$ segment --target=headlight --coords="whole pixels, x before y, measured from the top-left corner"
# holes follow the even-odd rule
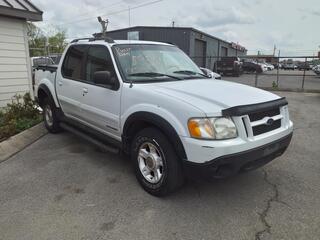
[[[219,118],[193,118],[188,121],[188,127],[190,135],[194,138],[205,139],[226,139],[233,138],[237,137],[237,132],[236,127],[234,123],[231,119],[232,118],[226,118],[223,117]]]

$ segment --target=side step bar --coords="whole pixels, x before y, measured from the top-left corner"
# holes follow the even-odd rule
[[[119,153],[119,148],[109,145],[98,140],[83,132],[78,130],[78,129],[63,122],[61,122],[60,125],[61,128],[74,134],[86,140],[95,145],[101,149],[112,153],[117,154]]]

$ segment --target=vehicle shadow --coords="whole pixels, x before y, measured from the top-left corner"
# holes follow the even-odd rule
[[[236,197],[240,195],[246,191],[251,192],[249,191],[255,190],[266,184],[263,180],[264,174],[261,169],[258,169],[252,172],[240,173],[236,175],[221,179],[207,179],[201,178],[197,179],[193,178],[187,178],[184,186],[179,192],[175,193],[184,197],[191,192],[193,192],[197,194],[199,198],[204,197],[202,196],[209,197],[217,196],[224,197],[222,196],[231,197]],[[261,189],[259,191],[261,194]]]
[[[254,171],[243,173],[230,177],[222,179],[211,179],[209,180],[199,176],[199,178],[186,178],[185,184],[176,192],[162,198],[155,197],[145,192],[136,180],[133,168],[130,160],[128,156],[124,154],[113,154],[102,150],[93,145],[92,145],[81,139],[72,140],[75,136],[69,133],[64,133],[65,136],[70,144],[67,144],[67,148],[69,152],[83,155],[86,160],[90,162],[90,166],[104,170],[106,177],[116,175],[123,180],[121,180],[118,187],[121,189],[127,189],[129,197],[147,199],[161,203],[164,201],[175,205],[184,202],[197,200],[201,200],[203,202],[217,201],[242,202],[244,199],[248,204],[253,201],[258,195],[261,196],[269,193],[270,189],[266,188],[267,184],[264,180],[264,174],[261,168]]]

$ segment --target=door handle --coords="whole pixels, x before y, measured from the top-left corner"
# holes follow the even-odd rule
[[[83,96],[88,93],[88,89],[87,88],[83,88]]]
[[[62,86],[62,82],[60,81],[58,81],[58,85],[61,86]]]

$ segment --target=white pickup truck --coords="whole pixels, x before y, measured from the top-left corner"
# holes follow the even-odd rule
[[[185,176],[193,174],[222,178],[230,175],[255,169],[283,154],[292,139],[293,125],[289,118],[288,105],[286,99],[269,92],[248,86],[206,77],[190,58],[177,47],[169,44],[155,42],[114,40],[108,38],[100,39],[74,39],[66,49],[58,66],[39,66],[35,73],[35,96],[43,110],[44,123],[49,132],[56,133],[65,129],[85,138],[91,142],[114,152],[121,150],[131,157],[137,179],[143,188],[152,195],[163,196],[174,191],[183,184]]]

